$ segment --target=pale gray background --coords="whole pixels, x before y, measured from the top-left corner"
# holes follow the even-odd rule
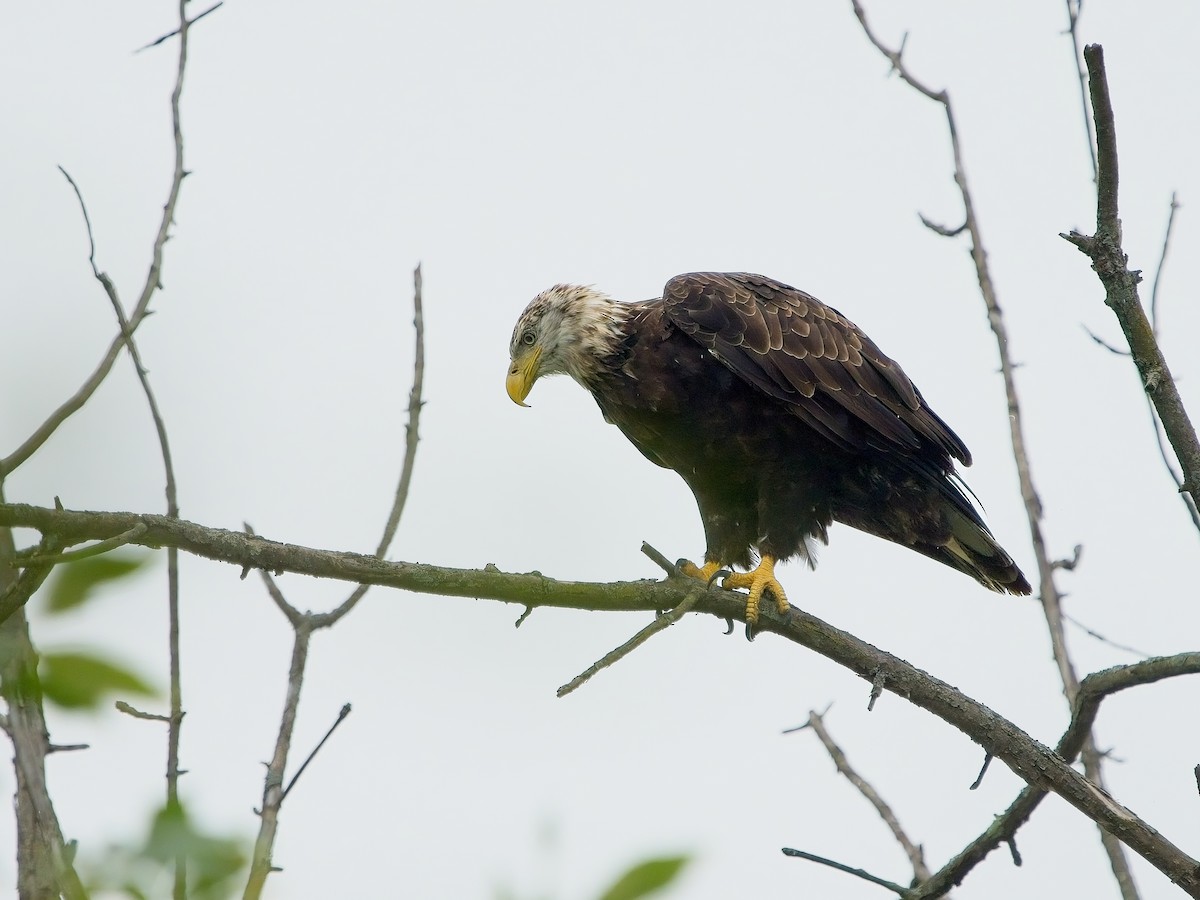
[[[411,367],[411,268],[425,263],[428,348],[423,444],[393,558],[604,580],[657,576],[637,547],[644,538],[671,556],[700,555],[703,537],[690,495],[675,475],[648,465],[569,380],[540,383],[522,411],[503,395],[508,333],[528,298],[554,281],[590,282],[622,299],[654,297],[671,274],[694,269],[746,269],[789,281],[840,307],[895,356],[976,454],[968,476],[1001,540],[1034,571],[1008,440],[1002,384],[966,244],[926,232],[915,212],[955,225],[960,219],[942,110],[891,78],[845,3],[231,3],[195,28],[184,105],[188,169],[159,297],[139,339],[171,431],[186,518],[319,547],[373,549],[398,472]],[[697,854],[674,898],[883,897],[881,888],[779,854],[791,844],[906,881],[909,867],[880,821],[834,769],[812,735],[779,733],[832,702],[828,725],[938,865],[986,826],[1020,786],[1000,764],[970,793],[983,753],[962,735],[890,694],[868,715],[867,685],[814,654],[769,636],[749,645],[708,617],[690,617],[564,701],[553,690],[643,625],[647,616],[538,611],[516,632],[517,607],[376,590],[335,632],[316,637],[295,742],[303,755],[349,700],[355,710],[284,807],[269,896],[489,897],[496,888],[587,900],[627,863],[656,851]],[[1156,654],[1196,648],[1197,537],[1161,467],[1132,365],[1094,346],[1080,325],[1121,340],[1087,260],[1056,233],[1094,223],[1094,203],[1063,3],[871,3],[874,25],[893,44],[908,29],[907,62],[934,87],[949,86],[1012,343],[1053,554],[1084,544],[1083,566],[1061,578],[1071,611],[1102,632]],[[0,39],[4,352],[0,357],[0,449],[7,452],[83,379],[115,332],[111,309],[90,274],[77,202],[54,165],[65,165],[86,192],[101,262],[129,301],[140,287],[169,178],[173,43],[135,56],[130,51],[174,27],[172,3],[26,4],[11,9]],[[915,554],[838,527],[816,574],[791,565],[781,576],[797,604],[955,684],[1050,743],[1066,715],[1038,605],[993,594]],[[1130,3],[1088,2],[1082,35],[1105,45],[1120,134],[1122,211],[1132,266],[1154,270],[1172,189],[1184,202],[1164,286],[1164,343],[1186,397],[1196,399],[1200,85],[1194,58],[1200,12],[1188,1]],[[185,800],[207,828],[250,836],[282,699],[291,632],[254,577],[184,556]],[[161,464],[143,399],[125,359],[94,400],[9,481],[9,499],[79,508],[162,511]],[[91,741],[91,751],[53,756],[49,774],[64,829],[88,856],[109,842],[137,840],[162,792],[162,729],[110,712],[51,718],[56,742]],[[1108,767],[1115,795],[1192,853],[1200,851],[1194,766],[1200,759],[1196,679],[1136,690],[1104,705],[1098,738],[1125,762]],[[1023,869],[996,852],[958,893],[968,898],[1117,896],[1093,826],[1052,798],[1019,835]],[[151,572],[63,621],[34,622],[42,647],[103,646],[165,687],[165,566],[160,557]],[[296,605],[327,609],[345,588],[288,576],[281,582]],[[1135,659],[1071,631],[1077,663],[1085,671]],[[1176,896],[1166,880],[1135,858],[1145,898]],[[11,850],[3,850],[0,883],[13,883]]]

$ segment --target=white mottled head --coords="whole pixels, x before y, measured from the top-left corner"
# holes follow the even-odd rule
[[[605,358],[615,352],[623,335],[622,328],[629,314],[628,307],[587,286],[559,284],[537,295],[519,318],[510,341],[510,364],[506,384],[509,397],[521,406],[537,379],[546,375],[568,374],[586,388]]]

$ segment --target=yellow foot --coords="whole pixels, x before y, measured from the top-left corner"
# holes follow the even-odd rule
[[[735,573],[725,577],[722,586],[728,589],[749,588],[749,594],[747,598],[745,615],[747,624],[751,626],[756,625],[759,615],[760,602],[765,591],[769,591],[774,596],[779,613],[785,613],[790,607],[783,588],[774,575],[775,558],[763,555],[759,564],[753,571],[746,573]]]
[[[702,581],[707,585],[716,573],[721,570],[721,566],[718,562],[712,561],[707,561],[703,567],[699,567],[687,560],[681,560],[678,565],[682,572],[688,576]]]

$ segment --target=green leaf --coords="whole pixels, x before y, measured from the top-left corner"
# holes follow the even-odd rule
[[[49,612],[60,613],[77,607],[89,600],[97,588],[107,583],[129,576],[140,569],[152,558],[152,554],[121,555],[109,554],[91,557],[59,565],[48,594],[46,607]]]
[[[152,697],[156,692],[139,676],[116,664],[84,652],[48,652],[41,656],[39,668],[42,693],[45,698],[64,708],[73,709],[96,708],[109,693],[130,693]]]
[[[146,858],[152,859],[165,866],[172,866],[177,858],[186,857],[190,897],[195,898],[222,898],[230,896],[231,880],[238,875],[247,860],[238,841],[204,834],[193,825],[182,806],[167,804],[156,815],[147,842],[141,853]]]
[[[691,858],[685,855],[646,860],[633,866],[626,872],[601,896],[600,900],[634,900],[651,895],[672,883]]]

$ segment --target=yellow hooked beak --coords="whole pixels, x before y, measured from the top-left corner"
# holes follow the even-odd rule
[[[506,381],[506,389],[509,396],[516,404],[525,407],[529,407],[524,401],[530,392],[538,374],[538,365],[542,352],[541,347],[535,346],[529,353],[511,362]]]

